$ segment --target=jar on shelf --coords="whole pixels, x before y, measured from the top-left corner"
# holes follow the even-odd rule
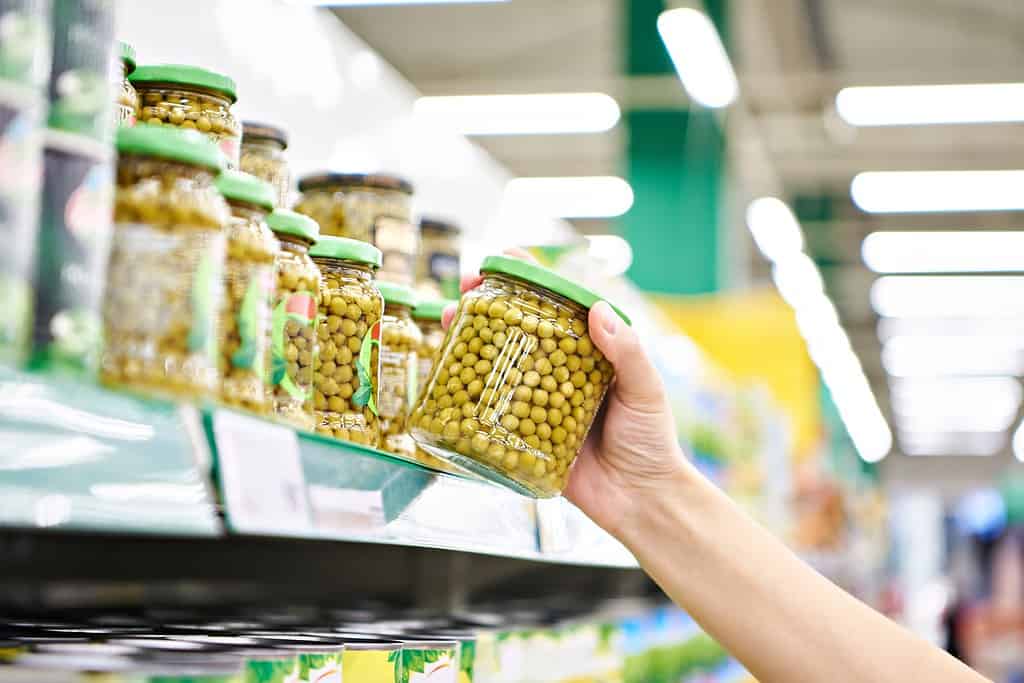
[[[453,222],[425,217],[420,220],[420,234],[421,242],[417,268],[417,288],[421,296],[455,298],[459,297],[460,273],[460,241],[461,231]]]
[[[137,91],[140,104],[139,121],[153,125],[164,125],[197,130],[215,142],[225,156],[227,168],[237,169],[240,160],[241,127],[230,108],[237,101],[235,81],[228,76],[194,66],[182,65],[144,65],[138,67],[128,78]]]
[[[281,243],[276,265],[276,300],[272,314],[272,335],[269,386],[273,412],[281,420],[301,429],[312,431],[315,424],[313,406],[313,375],[319,347],[316,331],[321,285],[320,271],[309,255],[310,247],[319,239],[319,226],[307,216],[279,208],[268,216],[268,225]]]
[[[324,234],[350,238],[372,243],[383,252],[383,263],[378,275],[380,279],[406,286],[413,286],[419,245],[419,229],[411,220],[413,187],[409,182],[396,176],[380,174],[317,173],[300,178],[299,187],[302,196],[294,209],[317,220]]]
[[[119,42],[119,55],[116,86],[117,98],[115,109],[115,120],[117,125],[135,126],[137,120],[139,107],[138,102],[138,95],[134,87],[129,80],[129,76],[137,69],[135,48],[124,42]]]
[[[546,268],[509,257],[491,256],[482,263],[483,284],[463,297],[426,386],[412,416],[414,439],[428,452],[524,494],[539,497],[554,497],[564,490],[570,470],[614,375],[612,367],[588,336],[588,311],[601,297]]]
[[[114,216],[115,225],[105,290],[103,314],[105,345],[99,374],[103,383],[165,395],[193,399],[214,397],[219,387],[217,352],[217,322],[223,288],[222,280],[226,228],[231,213],[214,184],[223,162],[216,147],[196,132],[140,126],[120,128],[117,138],[118,161]]]
[[[419,303],[413,311],[413,319],[422,333],[422,340],[417,350],[417,387],[421,392],[425,387],[437,355],[443,344],[446,335],[442,325],[443,311],[447,306],[457,304],[456,300],[433,300]],[[451,472],[457,470],[449,463],[436,457],[417,447],[415,457],[421,463],[435,469]]]
[[[266,183],[250,175],[236,171],[227,171],[217,180],[217,188],[228,202],[231,212],[227,233],[223,304],[220,311],[219,369],[221,375],[220,398],[223,403],[242,408],[258,414],[268,414],[270,407],[265,385],[271,342],[271,309],[275,288],[275,263],[280,245],[265,221],[274,204],[274,190]]]
[[[375,271],[381,264],[381,251],[367,243],[343,238],[323,236],[309,252],[321,271],[320,310],[317,334],[320,346],[319,360],[314,372],[314,404],[316,433],[377,448],[380,439],[379,402],[381,325],[385,302],[373,283]]]
[[[271,184],[276,193],[275,204],[278,209],[288,207],[291,188],[291,172],[285,154],[288,144],[288,134],[281,128],[267,124],[247,121],[242,123],[241,169]]]
[[[415,294],[411,288],[388,282],[378,282],[377,287],[383,296],[385,305],[382,329],[381,356],[380,398],[378,407],[381,423],[381,449],[411,460],[415,460],[415,445],[408,431],[408,418],[417,395],[417,351],[422,341],[422,335],[412,318],[411,313],[416,304]]]

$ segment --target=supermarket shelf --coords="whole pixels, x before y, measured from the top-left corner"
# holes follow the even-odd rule
[[[0,370],[0,527],[191,537],[230,535],[328,540],[446,550],[584,566],[634,568],[634,558],[564,500],[535,501],[482,481],[438,473],[375,450],[303,433],[251,416],[217,408],[202,409],[127,396],[95,387],[34,375]]]

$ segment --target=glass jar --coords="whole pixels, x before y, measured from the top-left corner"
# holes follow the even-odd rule
[[[460,229],[451,222],[427,217],[420,220],[420,231],[421,241],[417,269],[417,289],[422,296],[436,298],[458,298],[461,272],[460,255]]]
[[[132,46],[124,42],[119,42],[120,55],[116,86],[117,98],[115,109],[115,121],[117,125],[135,126],[138,116],[138,96],[136,90],[129,80],[129,76],[136,70],[136,53]]]
[[[217,188],[226,199],[232,213],[228,226],[224,281],[224,298],[220,313],[219,367],[221,377],[220,398],[223,403],[261,414],[269,414],[270,406],[265,386],[265,373],[268,366],[271,341],[271,309],[275,288],[275,260],[281,247],[266,223],[267,214],[273,209],[274,197],[273,189],[266,183],[250,175],[235,171],[227,171],[217,180]]]
[[[384,298],[385,306],[382,327],[381,357],[380,400],[378,405],[381,421],[381,449],[411,460],[415,460],[415,445],[408,431],[408,418],[417,395],[417,352],[422,340],[422,334],[412,319],[411,312],[416,303],[415,296],[411,288],[387,282],[379,282],[377,286]]]
[[[417,350],[417,387],[420,391],[426,386],[436,355],[443,343],[445,335],[441,320],[444,308],[448,305],[458,303],[452,300],[436,300],[419,303],[413,312],[413,318],[422,333],[422,340]],[[451,464],[432,455],[417,446],[415,458],[421,463],[435,469],[451,472],[458,471]]]
[[[243,133],[241,147],[241,169],[271,184],[276,194],[276,207],[281,208],[288,206],[291,189],[291,172],[284,153],[288,145],[287,133],[282,129],[271,125],[247,121],[243,123]]]
[[[298,428],[312,431],[315,425],[313,407],[313,372],[319,349],[316,330],[321,284],[320,271],[309,255],[309,250],[319,237],[319,229],[316,223],[308,217],[279,208],[268,216],[268,225],[280,241],[281,248],[276,265],[276,302],[272,314],[272,338],[269,382],[273,412],[282,420]]]
[[[129,80],[138,92],[141,121],[152,125],[165,125],[198,130],[216,143],[225,157],[227,168],[238,169],[240,158],[241,127],[230,108],[237,101],[235,81],[227,76],[197,67],[180,65],[142,65],[130,75]]]
[[[101,380],[107,384],[191,399],[212,397],[218,388],[217,337],[217,315],[220,308],[226,227],[230,216],[227,205],[213,184],[223,162],[215,146],[195,132],[126,126],[118,131],[117,146],[119,156],[114,216],[115,224],[104,299],[104,333],[106,344],[100,366]]]
[[[378,408],[380,376],[379,351],[384,300],[373,284],[374,272],[381,262],[380,251],[368,243],[325,235],[309,252],[322,274],[320,310],[317,334],[320,345],[319,360],[314,373],[314,405],[317,433],[377,448],[380,437],[379,412]]]
[[[463,297],[429,380],[413,415],[413,437],[429,452],[524,494],[550,498],[563,492],[569,472],[613,377],[613,368],[588,337],[588,310],[600,297],[545,268],[513,258],[494,256],[483,261],[484,284]]]
[[[319,173],[299,179],[299,189],[302,195],[295,209],[317,220],[324,234],[349,238],[372,243],[383,252],[383,263],[378,275],[380,279],[405,286],[413,286],[419,242],[419,229],[411,220],[412,185],[399,177],[378,174]]]

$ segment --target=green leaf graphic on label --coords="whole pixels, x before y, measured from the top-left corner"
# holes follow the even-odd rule
[[[215,354],[215,340],[214,335],[210,334],[213,320],[213,307],[212,294],[217,275],[214,263],[210,253],[207,249],[201,257],[194,274],[191,292],[192,318],[188,341],[189,350],[193,352],[200,352],[208,354]]]
[[[394,682],[398,683],[404,679],[404,671],[402,665],[402,654],[400,650],[396,650],[389,653],[388,657],[388,661],[393,663],[394,669]]]
[[[243,678],[244,683],[283,683],[298,672],[295,659],[280,661],[265,661],[247,660]]]
[[[373,390],[372,375],[372,348],[375,344],[380,349],[381,324],[379,320],[371,326],[362,341],[358,359],[356,364],[359,386],[352,398],[353,404],[358,407],[369,406],[372,413],[379,417]]]
[[[250,282],[237,315],[237,323],[239,331],[240,341],[239,349],[232,356],[232,363],[235,367],[243,369],[254,369],[259,339],[259,312],[265,293],[258,279],[253,277]],[[255,370],[261,371],[260,367]]]
[[[271,381],[273,386],[282,386],[292,398],[304,401],[312,397],[312,385],[305,390],[299,387],[287,373],[286,346],[286,326],[289,321],[294,321],[301,326],[313,326],[314,336],[316,331],[317,309],[314,298],[307,292],[297,292],[282,298],[274,310],[272,315],[271,354]]]

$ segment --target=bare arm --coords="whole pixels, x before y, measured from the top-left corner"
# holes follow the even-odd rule
[[[657,583],[763,683],[884,682],[913,680],[930,683],[979,683],[986,679],[838,588],[801,561],[780,542],[748,516],[686,461],[676,442],[674,421],[659,377],[642,350],[633,331],[616,318],[610,308],[600,303],[591,312],[590,335],[616,368],[618,378],[608,398],[603,426],[595,429],[573,471],[567,495],[595,521],[626,544]]]

